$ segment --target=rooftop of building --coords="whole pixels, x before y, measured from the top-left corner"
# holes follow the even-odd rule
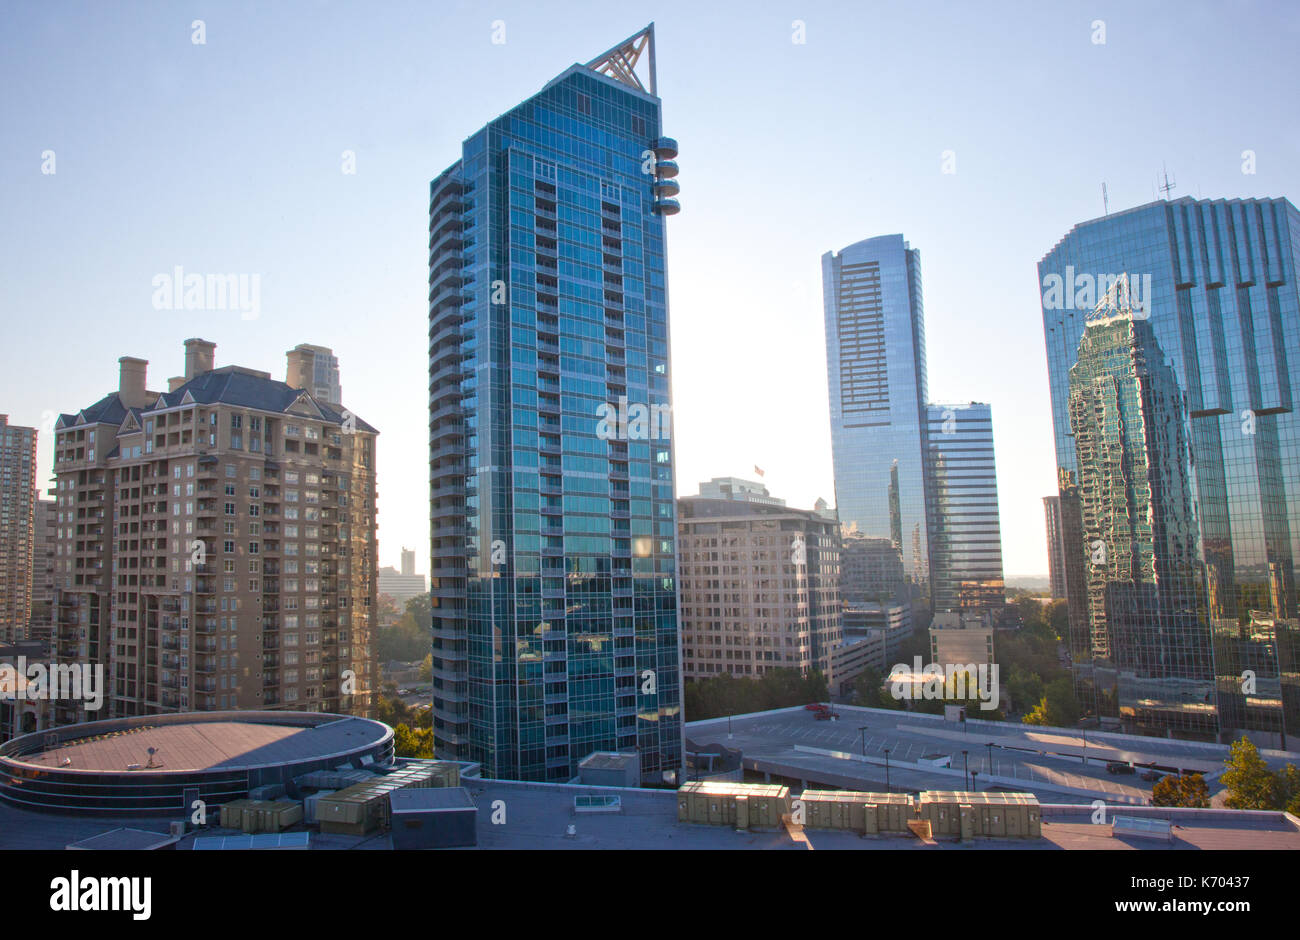
[[[347,716],[283,712],[266,714],[229,712],[158,716],[151,719],[117,719],[58,728],[55,742],[38,743],[35,751],[25,749],[33,743],[16,739],[0,751],[6,761],[66,771],[126,772],[133,767],[155,773],[244,768],[292,763],[351,752],[382,740],[391,731],[380,722]],[[20,755],[9,756],[10,745]]]
[[[477,848],[515,850],[705,849],[710,850],[970,850],[972,846],[941,838],[929,847],[906,832],[864,836],[852,831],[774,827],[739,831],[728,825],[707,825],[679,821],[677,791],[461,779],[477,810]],[[1122,809],[1124,814],[1170,821],[1173,841],[1111,835],[1112,814],[1098,824],[1092,806],[1042,803],[1042,839],[977,838],[974,850],[1091,850],[1300,849],[1300,825],[1281,814],[1218,810],[1172,810],[1144,807]],[[168,820],[52,816],[29,812],[0,803],[0,850],[50,850],[114,833],[101,841],[115,849],[167,843]],[[299,822],[289,832],[308,830],[311,849],[392,849],[392,839],[385,831],[361,835],[323,834]],[[446,798],[422,795],[400,797],[416,811],[465,805],[460,791]],[[619,797],[615,811],[584,813],[575,810],[575,797]],[[211,827],[185,833],[174,847],[192,851],[198,838],[241,835],[234,830]]]
[[[1041,259],[1040,264],[1044,262],[1068,239],[1080,230],[1102,223],[1109,223],[1148,211],[1161,206],[1186,206],[1203,204],[1252,203],[1284,203],[1296,212],[1294,205],[1284,197],[1258,197],[1203,199],[1185,195],[1167,199],[1159,199],[1099,216],[1074,224]]]
[[[374,427],[348,412],[349,418],[339,408],[315,398],[305,389],[295,388],[263,371],[232,365],[207,370],[190,377],[177,387],[165,392],[155,392],[141,389],[141,394],[149,399],[149,403],[129,407],[123,399],[122,390],[114,391],[76,413],[64,413],[59,416],[55,426],[58,430],[96,424],[124,425],[129,414],[138,422],[145,415],[191,403],[201,405],[220,404],[279,414],[296,414],[300,417],[314,417],[339,426],[350,420],[358,430],[378,433]]]

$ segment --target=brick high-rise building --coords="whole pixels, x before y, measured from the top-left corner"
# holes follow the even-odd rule
[[[306,389],[317,401],[342,409],[342,394],[338,359],[330,348],[307,344],[300,344],[287,353],[288,364],[286,382],[296,388]]]
[[[119,389],[79,411],[61,415],[56,424],[57,569],[56,628],[58,660],[103,663],[108,686],[101,718],[177,711],[280,708],[369,714],[377,678],[370,638],[377,574],[375,429],[268,373],[236,366],[215,368],[214,343],[186,340],[186,370],[164,393],[146,390],[146,361],[123,356]],[[59,723],[79,718],[75,703],[60,703]]]
[[[710,678],[722,674],[755,678],[779,668],[830,673],[832,650],[842,639],[839,591],[840,542],[839,523],[833,515],[744,498],[743,494],[729,498],[683,497],[678,500],[679,550],[678,564],[681,580],[684,677],[688,679]]]
[[[37,498],[34,503],[32,605],[26,638],[48,642],[53,641],[54,606],[56,587],[55,579],[57,542],[57,517],[55,500]]]
[[[34,428],[9,425],[8,415],[0,414],[0,644],[20,639],[25,632],[31,612],[34,533],[35,471],[37,436]]]

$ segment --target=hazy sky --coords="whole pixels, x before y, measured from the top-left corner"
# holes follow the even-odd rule
[[[217,343],[217,365],[241,364],[284,377],[284,352],[301,341],[333,347],[341,362],[345,405],[379,428],[380,561],[396,565],[401,545],[415,547],[427,570],[427,201],[429,180],[459,157],[461,140],[578,61],[585,61],[654,20],[666,132],[679,140],[683,211],[667,225],[679,488],[764,467],[768,487],[797,507],[833,498],[819,256],[869,236],[900,232],[921,252],[931,398],[991,402],[994,418],[1005,565],[1008,575],[1046,573],[1042,496],[1054,491],[1054,461],[1036,263],[1073,224],[1102,214],[1103,180],[1114,211],[1151,201],[1164,163],[1181,196],[1232,197],[1300,195],[1300,124],[1296,123],[1300,8],[1291,3],[885,3],[881,2],[615,3],[275,3],[0,3],[0,313],[0,411],[19,424],[45,424],[116,389],[119,355],[150,359],[150,388],[183,371],[183,339],[198,335]],[[180,265],[187,273],[260,275],[259,316],[154,309],[152,279]],[[52,434],[40,435],[42,479],[50,467]],[[1256,174],[1242,173],[1244,150],[1255,151]],[[941,173],[944,150],[955,152],[955,174]],[[343,173],[344,151],[355,153],[355,174]]]

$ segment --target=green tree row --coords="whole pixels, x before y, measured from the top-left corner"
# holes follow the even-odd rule
[[[1229,759],[1225,760],[1225,770],[1219,778],[1227,790],[1223,805],[1235,809],[1283,810],[1300,816],[1300,769],[1289,763],[1277,771],[1270,770],[1253,743],[1244,736],[1231,746]]]
[[[375,629],[373,640],[379,662],[401,661],[406,662],[421,660],[429,654],[432,640],[432,618],[430,597],[425,593],[409,599],[402,614],[393,622],[389,622],[394,612],[391,602],[386,598],[377,620],[379,624]]]
[[[827,701],[829,692],[825,678],[819,671],[812,671],[804,677],[798,670],[782,668],[769,671],[760,678],[742,678],[724,674],[710,679],[686,681],[684,692],[684,708],[686,720],[691,721]]]

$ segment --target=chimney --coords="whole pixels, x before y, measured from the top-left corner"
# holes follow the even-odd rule
[[[183,376],[173,377],[168,379],[168,391],[173,392],[185,384],[186,380]]]
[[[186,350],[184,379],[187,381],[213,370],[215,366],[215,343],[196,338],[186,339],[184,345]]]
[[[295,389],[311,389],[313,382],[315,353],[301,345],[287,352],[286,384]]]
[[[146,388],[147,360],[131,357],[120,357],[119,362],[120,368],[119,397],[123,405],[129,408],[142,407],[151,403],[152,399]]]

